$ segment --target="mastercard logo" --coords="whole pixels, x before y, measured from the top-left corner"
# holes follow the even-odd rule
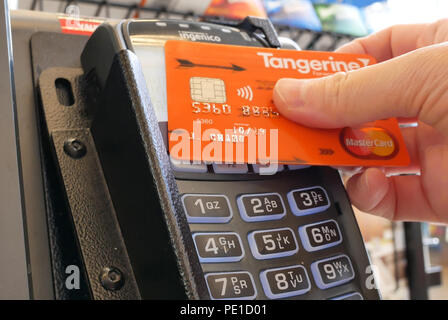
[[[383,159],[391,159],[398,153],[398,144],[394,136],[385,129],[376,127],[362,127],[360,128],[344,128],[340,134],[340,141],[345,150],[350,154],[355,157],[363,159],[370,159],[374,160]]]

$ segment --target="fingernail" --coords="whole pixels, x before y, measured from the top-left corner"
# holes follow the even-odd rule
[[[287,110],[291,110],[299,108],[303,106],[304,102],[302,93],[305,85],[306,80],[296,79],[281,79],[277,81],[274,90],[274,101],[276,105]]]

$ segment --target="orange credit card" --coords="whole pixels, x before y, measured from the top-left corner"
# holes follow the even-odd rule
[[[341,71],[355,70],[375,63],[371,56],[325,52],[301,51],[189,42],[172,40],[165,43],[168,116],[169,150],[172,158],[186,161],[219,163],[302,164],[344,166],[401,166],[409,164],[409,157],[396,119],[388,119],[367,123],[355,128],[319,129],[299,125],[281,116],[272,101],[273,87],[279,78],[312,78],[324,76]]]

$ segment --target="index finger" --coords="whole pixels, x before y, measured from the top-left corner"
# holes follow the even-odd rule
[[[433,23],[421,24],[397,25],[389,27],[366,37],[356,39],[349,43],[341,47],[335,51],[343,53],[366,54],[373,56],[379,62],[381,62],[406,53],[419,48],[448,40],[448,19],[444,19]]]

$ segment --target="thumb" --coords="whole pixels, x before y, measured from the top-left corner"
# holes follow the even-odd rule
[[[424,122],[438,129],[448,136],[448,81],[445,74],[448,67],[448,43],[426,47],[384,62],[357,70],[345,73],[341,72],[327,77],[312,79],[280,79],[275,86],[273,98],[276,106],[284,116],[296,122],[309,126],[328,128],[333,128],[358,125],[365,122],[392,117],[418,117],[420,121]]]

